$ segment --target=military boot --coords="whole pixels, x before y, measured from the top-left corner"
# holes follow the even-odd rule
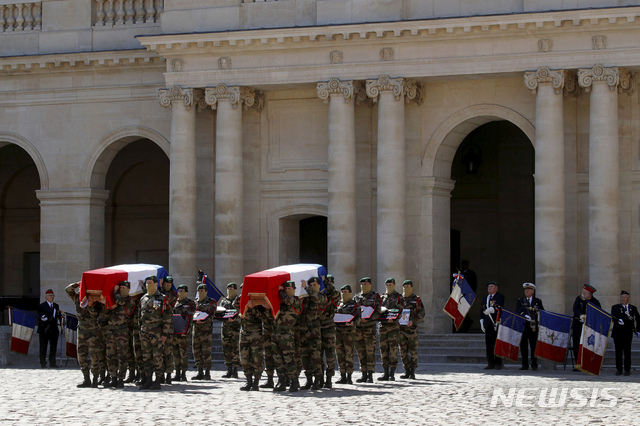
[[[389,381],[389,368],[387,367],[382,367],[384,368],[384,372],[383,376],[378,377],[377,380],[382,381]]]
[[[295,392],[300,390],[299,380],[296,376],[296,378],[291,379],[291,384],[289,388],[289,392]]]
[[[242,391],[250,391],[253,385],[253,377],[250,375],[246,375],[246,384],[242,387],[239,389]]]
[[[187,382],[186,373],[186,371],[184,370],[182,370],[181,377],[180,376],[180,381]]]
[[[410,368],[406,367],[405,368],[405,373],[399,377],[401,378],[399,379],[408,379],[410,376]]]
[[[369,372],[367,376],[367,378],[366,382],[369,383],[373,383],[373,372]]]
[[[332,387],[332,382],[333,370],[327,370],[326,375],[326,379],[325,379],[323,387],[327,389],[331,389]]]
[[[138,385],[142,385],[146,380],[146,374],[144,373],[140,373],[140,378],[135,383]]]
[[[223,376],[222,374],[222,378],[231,378],[233,373],[233,369],[232,366],[227,366],[227,371]]]
[[[232,374],[231,378],[238,378],[238,369],[237,367],[233,367]]]
[[[76,386],[79,388],[84,388],[91,387],[92,385],[89,372],[83,372],[84,377],[84,381]]]
[[[267,377],[267,381],[263,384],[258,387],[262,388],[274,388],[273,375],[268,375]]]
[[[176,367],[176,371],[174,376],[172,380],[177,382],[180,381],[181,377],[181,369],[177,368]]]
[[[395,368],[390,368],[389,373],[389,381],[395,381]]]
[[[146,376],[145,374],[144,376],[144,380],[141,384],[138,389],[141,390],[145,390],[150,389],[150,388],[152,384],[152,375]]]
[[[338,384],[347,384],[347,377],[346,373],[340,373],[341,375],[340,379],[337,381],[335,382]]]
[[[324,385],[324,370],[323,368],[320,375],[319,384],[319,385],[321,389]]]
[[[250,390],[253,391],[259,391],[259,386],[260,374],[255,374],[252,386]]]
[[[153,381],[151,383],[149,387],[150,390],[160,390],[161,388],[161,383],[165,382],[164,381],[164,374],[157,375],[156,373],[156,379]]]
[[[164,378],[164,383],[169,385],[173,383],[172,382],[171,372],[168,372],[166,375],[165,380]]]
[[[192,380],[203,380],[204,378],[203,368],[202,367],[198,367],[198,373],[197,375],[192,377]]]
[[[410,371],[410,373],[409,378],[414,380],[416,379],[415,374],[415,368],[411,368]]]
[[[135,381],[135,378],[136,374],[134,369],[130,369],[129,372],[129,377],[123,382],[126,383],[131,383]]]
[[[164,374],[163,374],[160,379],[162,381],[159,383],[163,384],[165,383],[165,379]]]
[[[366,372],[362,372],[362,374],[361,378],[357,379],[356,382],[357,383],[364,383],[366,382],[368,377],[368,373]]]
[[[98,387],[99,377],[96,375],[93,376],[93,382],[92,380],[91,386],[92,388],[96,388]]]
[[[102,385],[104,382],[106,378],[105,376],[105,372],[103,371],[102,370],[98,379],[98,385]]]
[[[312,387],[313,383],[313,377],[312,373],[305,373],[306,379],[307,379],[306,383],[302,386],[299,388],[303,390],[308,390]]]
[[[104,381],[102,385],[104,389],[105,388],[108,388],[115,387],[115,382],[114,384],[115,378],[111,378],[110,374]]]
[[[211,380],[210,369],[206,369],[204,376],[204,379],[202,380]]]
[[[280,375],[278,375],[278,380],[274,388],[273,387],[273,392],[280,392],[286,390],[286,378]]]
[[[352,373],[347,373],[347,384],[353,384],[352,377]]]
[[[120,389],[124,388],[124,379],[120,378],[121,379],[117,379],[116,386],[114,387]]]
[[[315,390],[319,390],[323,385],[323,379],[322,381],[323,375],[321,374],[317,374],[316,376],[315,374],[314,380],[312,385],[312,389]]]

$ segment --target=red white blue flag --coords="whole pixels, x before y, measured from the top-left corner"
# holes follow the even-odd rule
[[[9,307],[9,322],[12,326],[11,351],[22,354],[27,355],[30,342],[35,328],[37,317],[35,314],[15,308]]]
[[[454,320],[454,324],[457,330],[459,329],[468,313],[476,298],[476,295],[470,287],[463,275],[459,274],[452,275],[455,279],[450,296],[443,310]]]
[[[572,321],[572,317],[542,310],[539,313],[539,330],[538,339],[535,356],[555,362],[564,362],[566,356],[571,328]]]
[[[198,269],[198,280],[202,283],[206,284],[207,288],[207,297],[214,299],[218,303],[221,297],[225,296],[215,285],[211,279],[209,278],[207,274],[202,271],[203,270]]]
[[[76,316],[68,313],[66,313],[64,319],[64,332],[66,347],[65,353],[67,357],[77,358],[77,338],[78,320]]]
[[[592,304],[588,302],[586,312],[586,317],[581,336],[577,360],[576,361],[576,368],[584,372],[594,375],[599,375],[610,335],[612,327],[611,326],[612,319],[611,315]]]
[[[504,358],[517,362],[519,349],[526,319],[518,314],[502,308],[501,310],[499,326],[497,332],[497,336],[495,350],[495,355]]]

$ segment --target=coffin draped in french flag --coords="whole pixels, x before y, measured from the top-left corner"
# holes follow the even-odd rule
[[[582,331],[576,363],[576,368],[581,371],[594,375],[599,375],[601,370],[602,365],[612,328],[611,324],[612,320],[612,316],[608,313],[588,302],[586,312],[586,317]]]
[[[80,284],[80,295],[81,303],[87,302],[89,298],[103,302],[107,308],[111,308],[116,304],[113,295],[113,290],[116,285],[123,281],[131,282],[130,295],[135,295],[145,293],[146,289],[144,285],[144,280],[147,276],[156,275],[159,281],[164,279],[168,274],[163,266],[151,264],[125,264],[92,270],[84,272]]]
[[[271,307],[273,317],[276,318],[280,311],[279,286],[288,281],[294,281],[296,284],[296,294],[298,295],[302,280],[307,281],[314,276],[326,276],[327,272],[324,266],[317,264],[295,264],[281,266],[245,276],[242,287],[240,303],[240,314],[243,318],[247,309],[247,304],[251,299],[254,304],[265,304]]]

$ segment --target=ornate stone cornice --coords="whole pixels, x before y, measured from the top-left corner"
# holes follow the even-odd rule
[[[539,84],[546,83],[551,83],[554,89],[556,94],[561,94],[562,92],[565,81],[565,72],[562,70],[552,70],[547,67],[540,67],[534,72],[526,72],[524,77],[525,79],[525,86],[535,94]]]
[[[606,82],[612,92],[618,88],[620,77],[620,69],[617,67],[613,67],[607,68],[600,64],[596,64],[592,69],[582,69],[578,70],[578,82],[580,87],[584,88],[586,92],[590,92],[593,81],[602,81]]]
[[[161,106],[170,110],[174,101],[183,102],[188,111],[190,109],[193,103],[193,89],[184,89],[179,86],[174,86],[168,89],[159,89],[159,101]]]
[[[318,97],[324,101],[324,103],[328,103],[331,94],[339,94],[343,96],[345,103],[349,103],[354,96],[354,86],[353,81],[341,81],[337,78],[332,78],[327,82],[321,82],[317,83],[317,91]]]
[[[194,102],[196,106],[196,110],[197,112],[201,112],[209,109],[205,99],[205,94],[204,90],[200,88],[197,88],[193,90]]]
[[[380,92],[387,91],[391,91],[395,97],[396,101],[400,101],[404,93],[404,78],[391,78],[387,75],[383,75],[376,80],[366,80],[366,90],[367,96],[373,99],[373,102],[377,102],[377,99]]]

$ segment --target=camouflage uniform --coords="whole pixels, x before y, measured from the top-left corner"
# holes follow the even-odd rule
[[[357,351],[361,372],[365,375],[375,373],[375,349],[377,325],[375,320],[380,313],[381,299],[379,294],[370,290],[367,294],[358,293],[354,296],[354,300],[360,307],[367,306],[374,308],[374,311],[370,318],[365,321],[364,318],[357,326],[356,330],[355,346]]]
[[[143,369],[149,382],[153,372],[156,372],[156,380],[159,385],[164,369],[162,346],[162,338],[173,334],[172,315],[167,297],[156,291],[153,295],[145,294],[140,301],[140,334],[142,346],[143,362]]]
[[[388,376],[388,369],[396,370],[398,362],[398,340],[399,330],[398,318],[394,321],[381,321],[379,329],[379,341],[382,364],[385,371],[385,376]],[[404,299],[402,295],[395,290],[390,294],[386,293],[382,295],[382,300],[381,305],[390,310],[402,310],[404,306]]]
[[[168,378],[170,375],[173,371],[174,367],[173,346],[173,342],[174,336],[172,332],[167,338],[163,346],[163,355],[164,371],[167,375]],[[161,285],[158,290],[168,299],[168,305],[171,310],[173,316],[173,307],[178,297],[177,291],[172,288],[166,291]]]
[[[404,309],[411,309],[410,320],[413,324],[409,326],[399,325],[399,342],[404,370],[407,371],[410,369],[414,371],[417,367],[418,359],[417,351],[418,343],[418,336],[417,323],[421,321],[425,315],[425,308],[419,296],[412,294],[404,298],[405,302]],[[402,375],[401,378],[407,378]]]
[[[239,348],[239,342],[241,323],[239,316],[238,315],[234,321],[223,321],[221,329],[221,338],[224,356],[224,362],[227,368],[240,367]],[[232,301],[225,297],[221,297],[219,301],[220,306],[228,310],[235,309],[235,303],[237,299],[239,302],[240,295],[236,295]]]
[[[295,296],[288,296],[285,290],[279,290],[280,304],[280,311],[277,318],[274,321],[272,336],[272,348],[273,356],[279,379],[279,382],[285,378],[292,380],[297,379],[298,373],[294,359],[295,352],[294,329],[297,319],[301,311],[302,307],[300,299]]]
[[[112,386],[120,385],[119,381],[123,382],[126,375],[126,359],[128,339],[128,317],[135,309],[135,305],[130,296],[121,296],[117,290],[114,294],[116,305],[113,309],[109,311],[108,320],[108,333],[107,348],[106,352],[107,356],[108,371],[112,378]]]
[[[351,375],[354,370],[354,348],[355,338],[357,334],[357,326],[360,322],[360,315],[361,311],[359,305],[351,298],[348,302],[340,302],[335,313],[353,315],[354,319],[348,324],[340,323],[336,324],[337,343],[336,350],[338,360],[339,368],[341,375]]]
[[[326,296],[313,290],[312,286],[306,286],[308,296],[302,299],[303,309],[299,319],[300,327],[300,349],[303,367],[307,378],[307,382],[301,389],[309,389],[312,382],[312,378],[315,378],[317,383],[313,383],[314,389],[319,387],[323,372],[322,368],[323,366],[321,355],[321,336],[319,314],[320,313],[319,306],[326,304]]]
[[[97,359],[97,355],[96,340],[99,334],[99,330],[97,322],[99,311],[99,304],[83,307],[81,306],[79,295],[75,293],[75,288],[71,285],[64,290],[69,297],[75,304],[78,322],[77,333],[77,359],[85,380],[82,384],[82,387],[89,387],[89,371],[93,372],[95,378],[99,373],[99,366],[97,362],[90,362],[90,354],[93,353],[92,359]]]
[[[189,338],[192,326],[191,319],[196,310],[196,302],[186,296],[184,299],[176,301],[173,307],[173,314],[186,315],[190,316],[188,329],[186,333],[182,335],[172,335],[173,356],[176,369],[185,372],[188,368],[188,354]]]
[[[334,317],[336,310],[341,298],[341,293],[336,289],[332,283],[327,280],[325,283],[325,292],[326,300],[324,304],[319,305],[319,314],[321,337],[321,351],[320,353],[321,363],[323,358],[326,360],[326,372],[328,385],[324,386],[330,388],[331,378],[335,373],[336,341],[336,326],[334,322]]]
[[[272,316],[266,316],[262,323],[263,329],[263,348],[265,369],[264,370],[268,377],[269,375],[271,381],[273,376],[275,367],[274,356],[272,348],[273,318]],[[269,386],[262,386],[265,387],[271,387]]]
[[[196,300],[196,311],[206,312],[210,315],[205,319],[200,321],[194,321],[193,331],[192,346],[195,362],[200,374],[201,369],[210,370],[212,363],[212,332],[213,322],[217,306],[216,301],[208,296],[201,300]]]
[[[104,375],[107,370],[107,358],[106,353],[107,341],[110,334],[108,324],[110,311],[103,304],[98,315],[99,337],[97,341],[98,346],[97,351],[100,372],[101,375],[100,385],[105,379]]]
[[[270,311],[261,306],[257,306],[251,309],[247,309],[242,319],[242,323],[239,343],[240,357],[243,370],[246,377],[255,380],[256,385],[262,374],[263,370],[263,359],[262,355],[263,347],[262,324],[266,317],[272,315]]]
[[[139,299],[135,297],[132,297],[133,307],[132,311],[127,318],[128,333],[126,358],[128,367],[130,372],[130,377],[125,381],[129,383],[134,381],[136,372],[138,365],[136,355],[140,355],[141,350],[139,344]],[[136,345],[138,349],[136,354]]]
[[[132,339],[134,351],[136,366],[137,364],[138,375],[142,374],[144,370],[144,366],[141,333],[140,335],[141,326],[140,299],[135,301],[136,305],[135,310],[133,315],[134,317],[132,321],[134,326]]]

